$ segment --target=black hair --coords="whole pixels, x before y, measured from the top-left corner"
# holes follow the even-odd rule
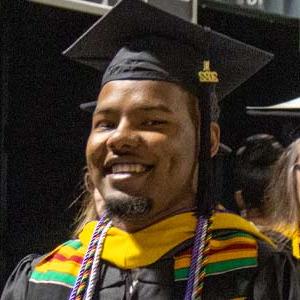
[[[262,210],[264,193],[272,175],[273,164],[278,160],[283,151],[283,148],[280,143],[276,140],[274,136],[266,134],[257,134],[247,138],[235,153],[233,173],[234,179],[234,191],[241,191],[244,202],[247,209],[257,208]]]

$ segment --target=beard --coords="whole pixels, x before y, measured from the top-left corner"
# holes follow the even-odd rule
[[[119,197],[115,196],[111,196],[105,197],[105,208],[107,213],[110,218],[127,219],[132,219],[145,216],[151,211],[152,207],[152,199],[144,197],[122,195]]]

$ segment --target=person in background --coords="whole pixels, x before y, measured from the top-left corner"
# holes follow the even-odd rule
[[[279,248],[288,250],[292,252],[295,258],[300,259],[299,236],[300,212],[300,139],[298,138],[287,147],[276,164],[274,168],[273,174],[266,192],[265,201],[265,214],[268,220],[265,232],[269,234],[269,235],[277,244]]]
[[[266,134],[257,134],[247,138],[237,150],[234,156],[234,166],[233,170],[234,178],[234,198],[240,210],[241,215],[258,226],[265,224],[264,207],[264,196],[265,190],[268,185],[272,175],[274,165],[284,150],[280,143],[276,140],[274,136]]]

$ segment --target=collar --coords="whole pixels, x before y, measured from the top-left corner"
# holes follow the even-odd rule
[[[110,228],[105,239],[101,256],[101,258],[123,269],[132,269],[149,265],[155,262],[168,252],[183,242],[194,237],[195,227],[196,229],[197,219],[192,212],[189,212],[176,215],[163,220],[137,232],[129,233],[115,227]],[[96,223],[95,221],[87,224],[79,237],[84,245],[88,245],[95,227]]]
[[[129,233],[115,227],[109,229],[104,242],[101,258],[123,269],[131,269],[141,267],[152,264],[158,260],[168,252],[185,241],[194,237],[197,219],[192,212],[172,216],[135,233]],[[211,218],[211,231],[224,230],[234,230],[243,231],[249,233],[255,237],[268,243],[274,246],[273,242],[258,230],[256,226],[237,215],[230,213],[220,212],[222,213],[215,213]],[[86,248],[89,243],[97,222],[94,221],[87,224],[79,236],[81,241]]]

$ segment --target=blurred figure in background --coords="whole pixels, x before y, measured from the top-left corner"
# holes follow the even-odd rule
[[[274,169],[273,175],[271,179],[270,184],[266,192],[265,207],[265,214],[268,219],[268,224],[266,228],[269,230],[269,235],[277,244],[279,248],[283,248],[292,251],[293,255],[298,259],[300,258],[299,237],[300,209],[300,139],[298,138],[286,149],[278,161]]]
[[[240,148],[236,152],[234,159],[234,198],[238,207],[239,207],[241,215],[258,226],[266,224],[265,223],[263,208],[263,202],[265,189],[268,185],[271,178],[274,164],[283,152],[283,148],[279,142],[272,135],[264,134],[257,134],[247,138]]]

